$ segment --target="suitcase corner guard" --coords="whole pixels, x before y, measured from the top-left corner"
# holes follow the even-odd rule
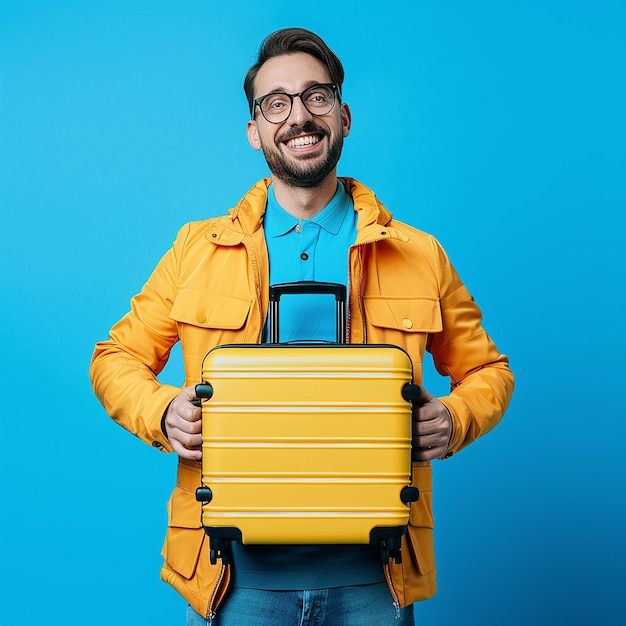
[[[407,526],[394,527],[377,527],[373,529],[370,534],[370,540],[372,544],[378,543],[380,551],[382,564],[386,565],[392,557],[397,564],[402,563],[401,550],[401,542],[402,536],[407,532]]]

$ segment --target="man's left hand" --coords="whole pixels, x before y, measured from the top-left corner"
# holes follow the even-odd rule
[[[443,456],[446,452],[452,433],[452,419],[446,406],[422,387],[420,396],[413,406],[413,437],[412,442],[413,446],[412,455],[414,461],[428,461]]]

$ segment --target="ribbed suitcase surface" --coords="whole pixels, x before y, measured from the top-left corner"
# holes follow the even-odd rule
[[[240,528],[243,543],[369,543],[372,528],[407,525],[409,508],[400,498],[401,489],[409,484],[411,469],[411,404],[402,398],[402,387],[412,379],[410,358],[401,350],[393,346],[237,345],[214,348],[204,360],[203,377],[213,388],[212,399],[203,403],[203,484],[211,488],[213,498],[203,509],[203,525]]]

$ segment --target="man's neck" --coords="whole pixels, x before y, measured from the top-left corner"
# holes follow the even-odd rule
[[[326,207],[333,197],[337,189],[337,179],[335,175],[331,175],[319,187],[313,188],[306,188],[289,186],[277,179],[273,179],[275,197],[279,205],[286,211],[298,219],[310,219]]]

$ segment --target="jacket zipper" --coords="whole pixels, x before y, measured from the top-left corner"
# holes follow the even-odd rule
[[[357,287],[357,301],[362,322],[362,328],[363,338],[362,343],[367,344],[367,334],[366,317],[364,311],[361,293],[364,279],[364,275],[362,251],[365,246],[382,240],[386,238],[387,232],[383,230],[380,237],[370,239],[367,241],[357,244],[354,246],[357,250],[359,269],[359,273]],[[351,333],[347,332],[351,329],[351,314],[348,318],[347,331],[346,330],[347,338]],[[351,272],[349,272],[349,288],[351,285]]]
[[[363,336],[362,343],[367,343],[367,333],[361,295],[361,290],[363,282],[363,266],[361,252],[361,248],[363,244],[357,244],[351,247],[351,252],[356,249],[356,252],[359,264],[359,274],[357,284],[357,302],[359,311],[361,315]],[[351,309],[348,305],[346,324],[346,343],[351,343],[352,315]],[[352,289],[352,273],[349,261],[348,274],[348,302],[349,302]]]
[[[246,236],[244,240],[244,245],[247,249],[254,275],[256,294],[260,320],[259,330],[256,339],[256,343],[262,343],[262,338],[263,330],[265,322],[263,315],[262,297],[260,285],[258,265],[256,255],[256,251],[250,241],[250,237]]]
[[[385,577],[393,599],[393,605],[395,609],[396,619],[400,619],[400,605],[399,598],[396,591],[392,580],[389,562],[384,565],[384,571]]]
[[[362,299],[362,288],[364,277],[363,264],[362,251],[362,247],[359,247],[358,250],[359,272],[358,287],[357,300],[361,317],[362,325],[362,334],[363,338],[362,343],[365,344],[367,343],[367,329],[364,309]]]
[[[351,260],[352,246],[349,251],[348,257],[347,278],[347,290],[346,313],[345,343],[347,344],[351,343],[351,328],[352,316],[350,302],[352,287],[351,264]]]
[[[219,572],[208,603],[206,616],[207,622],[207,626],[215,619],[216,613],[216,597],[218,594],[223,582],[224,576],[226,570],[226,566],[222,563],[220,566]]]

